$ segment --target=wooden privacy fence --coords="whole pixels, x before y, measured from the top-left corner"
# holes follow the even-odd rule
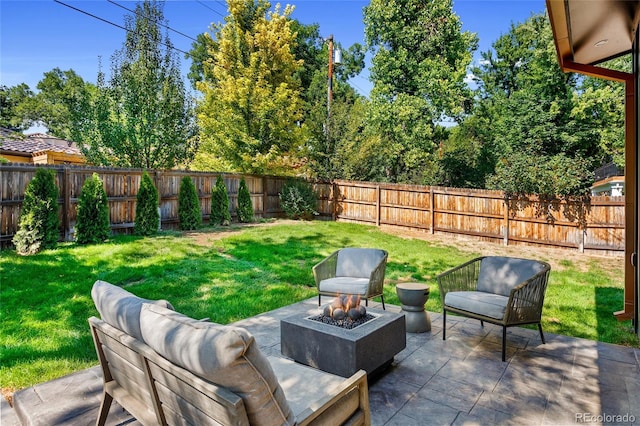
[[[56,183],[60,193],[59,202],[60,207],[61,238],[72,241],[76,219],[78,198],[84,181],[95,172],[102,180],[108,197],[111,228],[114,233],[127,232],[134,226],[136,198],[143,172],[141,169],[131,169],[71,166],[37,166],[50,168],[56,170]],[[165,170],[149,172],[159,193],[159,206],[162,229],[178,229],[178,194],[182,177],[191,176],[198,193],[203,220],[208,221],[211,211],[211,202],[212,190],[220,173],[209,173],[188,171]],[[0,165],[0,243],[3,247],[9,245],[18,227],[20,211],[27,185],[35,174],[36,167],[16,163]],[[223,179],[229,195],[231,214],[235,216],[240,179],[244,178],[250,193],[255,215],[264,218],[283,216],[279,203],[279,194],[286,178],[269,176],[246,175],[223,173]]]
[[[372,224],[377,226],[388,225],[427,231],[431,233],[445,233],[469,236],[505,244],[539,244],[607,254],[623,254],[625,245],[625,229],[624,197],[592,197],[587,201],[554,200],[548,203],[535,198],[517,199],[507,199],[503,191],[496,191],[408,185],[342,181],[337,181],[330,184],[318,185],[323,208],[332,210],[323,212],[332,214],[335,220]]]
[[[560,201],[546,202],[535,199],[506,199],[503,192],[426,186],[344,181],[336,181],[331,183],[316,183],[315,188],[318,194],[318,210],[321,218],[375,225],[389,225],[435,233],[447,233],[468,236],[505,244],[538,244],[609,254],[624,253],[624,197],[593,197],[588,201]],[[109,202],[111,227],[114,232],[127,232],[134,225],[136,197],[143,171],[139,169],[124,169],[69,166],[42,166],[54,169],[60,194],[61,237],[67,240],[73,239],[78,197],[84,181],[95,172],[103,181]],[[161,225],[165,229],[178,228],[178,193],[182,176],[191,176],[199,195],[203,219],[207,222],[211,209],[211,192],[220,173],[167,170],[149,172],[159,192]],[[17,230],[20,210],[26,187],[35,174],[36,166],[17,164],[0,165],[0,244],[7,246]],[[235,215],[239,182],[244,177],[250,193],[256,217],[284,217],[279,201],[279,194],[287,178],[283,177],[231,174],[223,173],[223,178],[229,194],[231,213]]]

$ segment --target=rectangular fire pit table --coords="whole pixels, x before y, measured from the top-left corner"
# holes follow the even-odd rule
[[[382,310],[368,309],[366,312],[376,317],[352,329],[347,329],[313,320],[309,318],[318,315],[319,311],[298,314],[281,320],[281,351],[283,355],[303,364],[347,378],[362,368],[370,377],[375,376],[391,365],[394,356],[406,347],[406,328],[404,315]]]

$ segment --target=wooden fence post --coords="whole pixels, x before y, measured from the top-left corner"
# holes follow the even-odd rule
[[[504,212],[503,241],[503,245],[508,246],[509,242],[509,198],[506,194],[505,196],[504,203]]]
[[[262,181],[263,190],[262,193],[262,218],[266,218],[268,194],[268,189],[267,191],[268,184],[268,180],[267,176],[263,176]]]
[[[433,234],[435,233],[435,192],[432,186],[429,187],[430,199],[431,218],[430,223],[430,233]]]
[[[376,226],[380,226],[381,205],[381,192],[380,185],[377,185],[376,188]]]
[[[64,241],[71,241],[71,235],[70,216],[69,212],[71,207],[71,195],[70,174],[68,166],[64,166],[63,169],[62,183],[63,191],[63,210],[62,217],[64,232]]]
[[[333,182],[332,183],[332,191],[331,195],[332,205],[332,220],[336,222],[337,216],[337,205],[338,197],[337,193],[338,189],[338,185],[335,181]]]

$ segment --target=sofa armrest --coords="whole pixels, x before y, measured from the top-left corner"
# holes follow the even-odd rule
[[[371,424],[368,390],[367,377],[365,370],[360,370],[340,383],[332,390],[331,395],[313,403],[297,417],[297,425],[302,426],[311,425],[334,424],[342,424],[346,423],[367,425]],[[354,407],[356,396],[353,392],[357,392],[357,405]]]
[[[510,324],[527,323],[540,321],[544,299],[550,271],[550,266],[546,265],[544,269],[521,284],[512,289],[505,313],[505,323]]]
[[[339,251],[335,251],[329,256],[313,267],[313,272],[315,281],[318,288],[321,281],[326,279],[335,277],[337,266],[338,255]]]
[[[477,283],[481,264],[483,257],[479,257],[471,260],[447,271],[437,276],[438,285],[441,300],[443,307],[446,294],[451,291],[475,291],[477,287]]]

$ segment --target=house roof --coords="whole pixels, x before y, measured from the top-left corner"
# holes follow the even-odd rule
[[[640,18],[640,0],[605,0],[595,1],[573,0],[546,0],[550,20],[554,35],[558,57],[561,67],[567,71],[581,71],[572,68],[574,64],[585,65],[593,65],[631,52],[635,29]],[[619,77],[624,78],[623,72]]]
[[[44,134],[38,133],[27,135],[22,135],[0,127],[0,151],[5,152],[11,152],[29,154],[35,154],[48,151],[64,153],[65,154],[83,156],[80,150],[75,142],[69,141]]]

